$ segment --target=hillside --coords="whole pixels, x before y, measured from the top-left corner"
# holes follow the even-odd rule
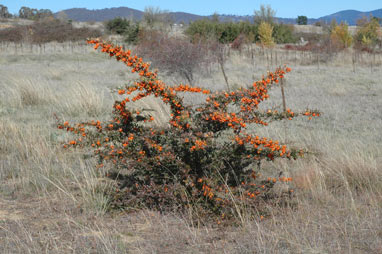
[[[375,17],[382,18],[382,9],[372,11],[368,12],[362,12],[354,10],[346,10],[342,11],[329,15],[319,18],[319,20],[322,20],[329,23],[330,22],[334,19],[339,23],[342,21],[344,21],[350,25],[356,25],[358,19],[360,19],[364,17],[368,17],[372,16]]]
[[[137,20],[141,20],[143,16],[143,12],[142,11],[126,7],[120,7],[116,8],[110,8],[94,10],[90,10],[83,8],[76,8],[63,10],[70,20],[86,22],[89,21],[103,21],[112,19],[116,17],[123,17]],[[362,12],[354,10],[346,10],[314,19],[309,18],[308,22],[312,24],[318,21],[323,21],[329,23],[334,19],[339,23],[342,21],[347,23],[350,25],[356,25],[357,20],[363,17],[368,17],[372,16],[382,18],[382,9],[378,9],[370,12]],[[173,20],[176,24],[181,22],[188,23],[200,19],[212,17],[210,16],[203,16],[182,12],[169,12]],[[219,18],[223,21],[232,21],[236,22],[243,21],[253,21],[253,15],[240,16],[236,15],[219,15]],[[295,18],[284,18],[276,17],[277,20],[282,23],[291,24],[295,24],[296,20]]]
[[[133,9],[126,7],[120,7],[118,8],[111,8],[96,10],[90,10],[83,8],[76,8],[64,10],[64,11],[68,18],[73,20],[82,22],[93,21],[104,21],[112,19],[116,17],[122,17],[137,20],[141,20],[143,16],[143,12],[139,10]],[[172,12],[170,14],[174,22],[178,23],[182,21],[186,23],[197,20],[203,18],[203,16],[196,15],[188,13],[180,12]]]

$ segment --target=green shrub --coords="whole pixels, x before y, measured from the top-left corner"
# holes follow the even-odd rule
[[[295,43],[298,41],[298,37],[294,34],[294,29],[293,25],[281,24],[274,24],[273,27],[273,36],[275,43],[280,44],[291,43]]]
[[[118,18],[115,18],[106,22],[106,27],[109,32],[114,33],[121,35],[126,33],[129,29],[131,25],[129,20],[120,17],[116,17]]]
[[[189,25],[185,32],[189,37],[197,40],[201,39],[204,40],[215,39],[222,43],[231,43],[240,36],[244,35],[248,38],[253,38],[253,42],[260,41],[259,30],[258,32],[260,23],[253,24],[249,22],[219,22],[206,19],[193,22]],[[273,29],[273,33],[272,35],[276,43],[293,43],[297,41],[297,40],[293,33],[293,26],[289,25],[272,23]]]
[[[125,41],[129,43],[136,44],[137,44],[139,40],[139,36],[140,34],[143,30],[138,22],[133,25],[129,27],[131,28],[127,30],[125,34]]]
[[[120,35],[124,36],[126,42],[133,43],[133,44],[137,43],[138,40],[138,36],[141,30],[142,30],[139,23],[135,23],[129,20],[122,18],[118,17],[106,22],[106,29],[111,33],[119,34]]]
[[[206,19],[202,19],[204,20],[198,20],[194,22],[191,23],[187,28],[185,32],[185,34],[195,40],[195,39],[199,40],[200,39],[207,40],[213,38],[220,40],[221,32],[221,28],[219,27],[219,23],[215,22],[211,22],[213,21]]]
[[[185,32],[191,38],[199,40],[199,39],[206,40],[215,39],[222,43],[231,43],[240,35],[244,35],[248,36],[248,35],[256,33],[256,27],[249,22],[241,22],[237,23],[231,22],[225,22],[221,23],[211,20],[205,19],[203,20],[199,20],[191,23],[188,27]]]

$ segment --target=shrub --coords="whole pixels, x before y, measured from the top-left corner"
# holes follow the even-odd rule
[[[273,27],[273,31],[272,35],[274,39],[275,43],[279,44],[288,43],[295,43],[298,41],[298,37],[294,34],[294,29],[293,25],[281,24],[274,24]]]
[[[135,23],[134,25],[130,26],[130,28],[126,31],[125,36],[125,41],[129,43],[137,44],[139,40],[139,36],[143,31],[139,23]]]
[[[244,44],[245,44],[250,40],[243,34],[239,34],[239,36],[232,42],[231,47],[233,49],[241,51],[242,48]]]
[[[273,27],[271,24],[264,22],[263,22],[259,25],[259,29],[258,29],[260,41],[262,45],[263,46],[268,47],[272,47],[274,44],[274,40],[272,35],[273,33]]]
[[[117,17],[113,19],[106,22],[106,28],[109,32],[114,33],[121,35],[126,33],[129,29],[131,24],[130,25],[130,20],[125,19],[120,17]]]
[[[236,202],[245,202],[248,207],[256,208],[261,200],[268,200],[272,198],[270,191],[277,181],[291,181],[287,177],[262,179],[256,169],[263,160],[273,161],[277,158],[294,159],[303,154],[302,150],[288,147],[274,140],[249,133],[247,127],[252,124],[268,125],[267,120],[291,119],[299,115],[319,116],[319,112],[309,111],[301,113],[269,111],[258,110],[258,105],[269,97],[268,90],[280,82],[289,68],[279,68],[273,73],[269,73],[260,81],[256,82],[250,87],[231,92],[221,91],[211,94],[209,90],[185,85],[170,87],[158,78],[158,73],[150,71],[150,65],[128,51],[123,51],[121,47],[115,47],[97,40],[89,40],[90,44],[127,65],[134,72],[139,74],[140,78],[134,84],[119,88],[118,94],[125,97],[115,102],[112,120],[108,122],[92,121],[73,125],[68,122],[60,123],[58,127],[76,134],[80,137],[70,141],[63,147],[90,147],[94,149],[94,154],[99,160],[99,167],[104,167],[106,163],[112,165],[112,171],[108,172],[109,176],[118,182],[118,187],[113,194],[113,205],[117,206],[138,208],[142,206],[161,210],[176,209],[181,210],[196,204],[204,213],[217,215],[221,218],[232,216],[239,209]],[[141,110],[132,110],[127,104],[148,96],[160,97],[171,109],[171,118],[167,127],[157,128],[149,125],[153,117]],[[186,92],[191,93],[203,93],[207,102],[197,107],[188,106],[183,102],[181,94]]]
[[[51,18],[35,22],[31,25],[17,26],[10,28],[0,30],[0,41],[22,42],[25,41],[38,44],[50,42],[55,41],[59,42],[70,41],[76,41],[83,40],[90,37],[98,37],[102,35],[100,31],[87,28],[75,28],[70,24],[66,22],[62,22],[58,20]]]
[[[188,36],[192,39],[200,40],[201,39],[206,41],[211,39],[215,39],[222,43],[232,43],[239,37],[244,36],[248,38],[252,38],[251,42],[260,41],[259,29],[260,23],[251,24],[250,22],[221,22],[205,19],[203,20],[199,20],[194,22],[189,25],[185,32]],[[276,43],[293,43],[297,41],[296,37],[293,33],[293,26],[284,24],[268,23],[273,26],[273,36]]]
[[[202,39],[206,41],[212,39],[217,40],[221,43],[232,43],[238,36],[243,35],[248,37],[252,34],[257,34],[257,28],[252,24],[248,22],[238,22],[240,23],[228,22],[221,23],[211,20],[206,19],[193,22],[189,25],[185,32],[190,38],[198,40]]]
[[[379,32],[379,27],[380,27],[378,22],[376,19],[372,19],[369,21],[366,19],[362,19],[358,21],[357,27],[357,31],[354,37],[355,45],[358,48],[374,48],[381,40]]]
[[[62,22],[58,20],[51,18],[51,19],[40,21],[42,22],[35,22],[30,28],[32,36],[32,42],[42,44],[40,43],[45,43],[53,41],[61,42],[68,41],[77,41],[82,40],[85,38],[94,37],[98,37],[103,34],[98,30],[91,29],[87,28],[74,28],[71,23]]]
[[[170,74],[177,74],[183,78],[192,85],[194,79],[194,73],[202,68],[204,63],[206,62],[207,52],[206,48],[201,44],[196,42],[192,43],[188,40],[184,38],[175,38],[171,37],[166,33],[154,30],[148,30],[141,33],[139,39],[140,42],[136,49],[137,52],[145,58],[151,61],[154,66],[160,68]]]
[[[342,23],[339,25],[334,27],[331,32],[331,40],[333,44],[337,47],[342,48],[347,48],[351,46],[352,42],[352,37],[348,30],[348,25],[344,23]]]
[[[240,34],[241,32],[238,23],[228,22],[226,23],[222,23],[218,25],[219,30],[217,31],[220,33],[219,40],[222,43],[230,43],[234,41]]]
[[[217,27],[216,23],[214,23],[207,19],[201,19],[203,20],[198,20],[191,23],[190,24],[185,31],[185,34],[189,36],[190,38],[195,39],[202,39],[206,40],[209,38],[219,38],[219,35],[217,31]]]
[[[1,29],[0,32],[0,41],[5,42],[19,42],[23,41],[24,35],[24,29],[20,29],[20,27],[13,27],[11,28]]]
[[[134,44],[138,42],[138,37],[141,30],[139,23],[134,23],[129,20],[122,18],[118,17],[106,22],[106,29],[111,33],[113,33],[121,35],[125,37],[125,41]]]

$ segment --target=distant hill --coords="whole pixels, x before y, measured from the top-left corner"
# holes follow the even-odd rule
[[[141,20],[143,16],[143,12],[142,11],[126,7],[121,7],[117,8],[110,8],[94,10],[90,10],[83,8],[76,8],[64,10],[69,19],[76,21],[80,21],[84,22],[89,21],[104,21],[112,19],[116,17],[123,17],[137,20]],[[315,19],[308,19],[310,24],[312,24],[318,21],[323,21],[329,24],[334,18],[339,24],[342,20],[350,25],[356,25],[357,20],[363,17],[368,17],[372,16],[382,18],[382,9],[378,9],[370,12],[362,12],[354,10],[348,10],[342,11]],[[176,24],[182,22],[186,23],[205,18],[209,18],[212,16],[204,16],[181,12],[169,12]],[[253,21],[253,15],[240,16],[236,15],[219,15],[220,20],[225,21],[232,21],[236,22],[243,21]],[[296,18],[275,18],[280,22],[287,24],[296,24]]]
[[[382,9],[372,11],[368,12],[362,12],[354,10],[346,10],[335,13],[330,15],[324,16],[318,19],[326,22],[329,23],[334,19],[339,23],[342,21],[344,21],[350,25],[356,25],[358,19],[365,17],[369,18],[371,16],[375,17],[382,18]]]
[[[126,7],[120,7],[118,8],[110,8],[94,10],[89,10],[85,8],[75,8],[63,10],[69,19],[76,21],[83,22],[95,21],[100,22],[112,19],[116,17],[122,17],[137,20],[141,20],[143,16],[143,12],[142,11]],[[208,16],[204,16],[198,15],[182,12],[170,12],[170,14],[175,23],[188,23],[205,18],[211,18],[212,15]],[[246,21],[253,21],[253,15],[240,16],[236,15],[223,15],[219,15],[220,21],[231,21],[235,22]],[[295,22],[295,19],[291,19],[277,18],[281,22],[291,24]],[[56,16],[59,13],[55,13]]]
[[[138,10],[126,7],[121,7],[117,8],[110,8],[94,10],[89,10],[85,8],[75,8],[63,10],[69,19],[76,21],[82,22],[95,21],[100,22],[113,19],[116,17],[124,17],[133,19],[138,20],[142,19],[143,15],[143,12]],[[54,14],[57,15],[58,13]]]
[[[206,17],[198,15],[182,12],[171,12],[170,15],[171,15],[173,20],[175,23],[179,23],[183,22],[184,23],[188,23],[205,18]]]
[[[141,20],[143,16],[143,12],[142,11],[126,7],[121,7],[117,8],[110,8],[94,10],[90,10],[83,8],[75,8],[71,9],[63,10],[69,19],[76,21],[83,22],[95,21],[100,22],[113,19],[116,17],[122,17],[135,20]],[[170,14],[175,22],[178,23],[182,21],[186,23],[200,19],[205,17],[201,16],[188,13],[180,12],[171,12]],[[59,15],[56,12],[55,15]]]

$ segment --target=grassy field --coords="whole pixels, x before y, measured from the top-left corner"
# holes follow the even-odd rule
[[[382,72],[380,56],[372,61],[364,54],[353,72],[350,52],[341,53],[326,62],[316,63],[315,57],[299,53],[278,51],[278,59],[272,62],[258,50],[253,61],[246,53],[232,53],[225,67],[231,87],[247,86],[277,65],[288,64],[293,70],[287,77],[286,92],[287,106],[296,111],[302,111],[308,107],[320,109],[323,113],[322,117],[310,121],[303,119],[272,124],[268,127],[253,127],[256,133],[311,150],[316,153],[296,161],[278,161],[264,165],[264,174],[276,175],[281,171],[293,177],[294,198],[287,207],[268,206],[269,216],[253,221],[242,215],[235,226],[195,225],[188,214],[166,214],[145,210],[127,214],[122,211],[107,212],[109,200],[101,193],[112,184],[97,170],[95,161],[80,149],[64,150],[61,144],[68,136],[56,128],[55,115],[64,120],[78,121],[96,119],[109,119],[116,94],[109,91],[136,78],[124,66],[84,45],[61,45],[49,44],[44,49],[25,47],[22,51],[13,45],[1,45],[0,57],[0,253],[376,253],[382,253]],[[197,75],[195,84],[214,90],[225,89],[225,81],[217,66],[213,66],[210,73],[201,72]],[[167,120],[168,109],[153,99],[143,101],[144,107],[153,108],[159,125]],[[264,106],[280,108],[282,103],[280,90],[275,89]],[[162,74],[162,78],[169,84],[181,82],[181,78]],[[203,99],[196,97],[186,97],[189,103],[198,103]]]

